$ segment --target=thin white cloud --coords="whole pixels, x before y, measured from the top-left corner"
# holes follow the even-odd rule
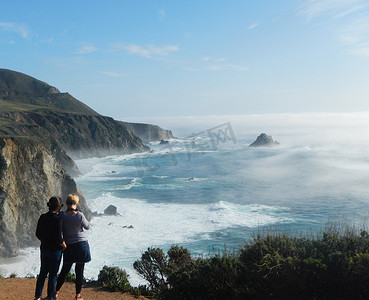
[[[46,44],[52,44],[54,42],[54,38],[48,38],[50,39],[45,39],[40,42],[42,42]]]
[[[249,68],[243,66],[231,64],[212,64],[214,65],[209,65],[204,68],[210,71],[245,71],[249,70]]]
[[[208,57],[204,57],[200,59],[203,61],[208,62],[214,62],[218,63],[227,61],[227,59],[225,58],[216,58]]]
[[[352,53],[356,55],[365,56],[363,57],[369,58],[369,44],[364,44],[356,47],[351,48],[350,51]]]
[[[366,57],[368,57],[369,33],[369,1],[365,0],[342,0],[338,1],[334,0],[306,0],[301,6],[299,11],[305,18],[307,22],[311,22],[315,19],[322,18],[326,24],[338,19],[341,21],[330,28],[334,28],[334,33],[341,42],[348,47],[349,53]]]
[[[29,38],[30,34],[30,33],[29,29],[26,26],[21,24],[4,22],[0,22],[0,28],[2,31],[13,32],[18,34],[23,38]]]
[[[180,50],[179,46],[175,45],[166,45],[162,46],[150,45],[146,45],[142,46],[134,44],[122,44],[114,46],[115,50],[122,50],[130,54],[139,56],[147,58],[153,58],[162,56],[166,56],[173,52],[179,51]]]
[[[120,77],[125,76],[124,74],[113,72],[106,71],[102,71],[101,73],[110,77]]]
[[[183,67],[183,70],[191,72],[196,72],[201,70],[199,68],[187,67]]]
[[[369,6],[368,0],[338,0],[340,1],[334,0],[306,0],[300,7],[300,11],[305,17],[307,21],[311,21],[312,19],[323,16],[330,16],[336,18],[340,18],[361,10],[364,8]]]
[[[349,44],[353,44],[360,43],[365,39],[369,37],[369,18],[361,16],[362,17],[357,17],[354,21],[350,23],[345,25],[345,26],[339,33],[339,37],[344,43]]]
[[[95,46],[89,45],[84,45],[76,51],[76,54],[86,54],[94,52],[98,50]]]
[[[250,30],[251,30],[259,26],[261,24],[259,23],[253,23],[249,25],[248,28]]]
[[[219,71],[234,71],[238,72],[247,71],[249,70],[249,68],[241,65],[236,64],[226,63],[229,60],[226,58],[217,58],[207,56],[200,59],[203,62],[202,65],[197,62],[196,63],[196,67],[191,67],[189,66],[183,67],[184,70],[193,72],[206,71],[218,72]]]

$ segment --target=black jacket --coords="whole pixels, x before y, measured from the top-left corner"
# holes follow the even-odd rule
[[[48,250],[60,250],[63,248],[59,245],[63,242],[62,229],[62,219],[55,213],[47,212],[49,213],[42,214],[39,218],[36,231],[36,235],[39,240],[41,240],[41,248]]]

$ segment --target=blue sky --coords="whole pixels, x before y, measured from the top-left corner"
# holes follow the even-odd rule
[[[203,115],[299,112],[348,112],[369,110],[369,0],[293,0],[167,1],[148,0],[144,1],[107,0],[101,1],[33,1],[3,0],[0,4],[0,67],[15,70],[35,77],[57,87],[63,92],[68,92],[100,113],[120,119],[135,117],[194,116]]]

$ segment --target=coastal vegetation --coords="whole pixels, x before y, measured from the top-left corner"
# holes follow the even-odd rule
[[[318,234],[292,236],[285,233],[275,232],[259,233],[237,251],[225,251],[209,257],[199,257],[191,256],[188,250],[174,245],[166,254],[159,248],[150,248],[142,254],[141,258],[134,263],[134,268],[149,284],[150,291],[159,299],[308,299],[366,299],[369,295],[369,233],[363,228],[359,229],[353,226],[340,226],[336,225],[329,226]]]

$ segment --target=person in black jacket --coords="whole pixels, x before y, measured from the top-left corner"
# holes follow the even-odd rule
[[[60,197],[51,197],[48,202],[49,212],[41,215],[38,221],[36,232],[36,236],[41,242],[40,250],[41,254],[41,266],[36,285],[35,296],[35,300],[42,300],[42,292],[45,279],[49,273],[47,296],[47,299],[54,300],[56,280],[57,273],[61,262],[62,252],[66,247],[62,233],[62,220],[58,214],[63,205]]]

